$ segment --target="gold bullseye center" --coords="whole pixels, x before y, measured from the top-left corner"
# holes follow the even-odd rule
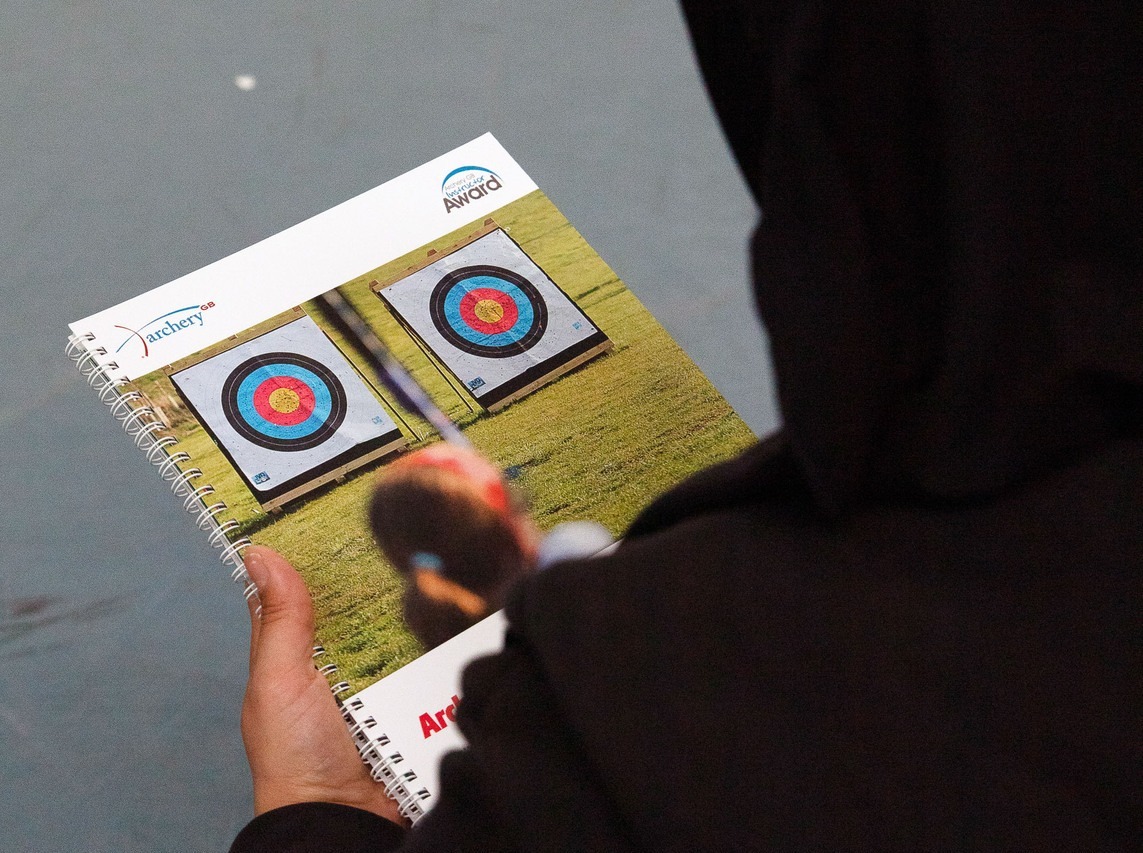
[[[287,414],[294,412],[299,408],[300,402],[299,395],[293,390],[286,388],[277,388],[269,395],[269,404],[272,409],[278,413]]]
[[[473,309],[476,316],[482,321],[489,324],[496,324],[504,317],[504,308],[500,303],[492,299],[484,299],[477,302]]]

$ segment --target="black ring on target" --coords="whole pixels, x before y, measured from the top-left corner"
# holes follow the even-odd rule
[[[228,376],[222,390],[222,409],[227,420],[239,435],[257,446],[279,451],[304,451],[320,445],[337,432],[346,417],[347,401],[344,386],[330,369],[313,358],[295,353],[275,352],[255,356],[241,363]],[[274,387],[279,379],[286,380],[294,398],[301,398],[307,409],[281,415],[283,423],[274,423],[276,412],[268,408],[265,400],[267,387]]]
[[[473,265],[457,269],[444,276],[434,288],[429,300],[430,317],[436,329],[449,344],[464,352],[482,357],[503,358],[520,354],[528,350],[543,337],[548,323],[548,314],[545,301],[535,285],[514,271],[491,265]],[[479,327],[479,323],[468,320],[468,311],[460,306],[463,295],[477,288],[498,292],[496,297],[508,311],[515,312],[515,322],[510,328],[488,331]],[[489,279],[486,285],[479,279]]]

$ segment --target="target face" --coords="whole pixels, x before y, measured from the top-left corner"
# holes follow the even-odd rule
[[[389,309],[432,355],[442,363],[486,410],[536,389],[586,352],[610,345],[606,336],[549,276],[502,228],[495,228],[440,256],[427,256],[425,265],[411,271],[392,283],[373,288]]]
[[[429,305],[432,322],[442,337],[462,352],[484,357],[505,358],[526,352],[542,338],[548,324],[547,308],[544,299],[532,283],[516,272],[498,266],[478,265],[456,269],[442,278],[431,294]]]
[[[331,472],[345,472],[405,443],[399,429],[354,366],[309,316],[302,316],[168,374],[179,394],[262,506],[274,507],[328,481]]]
[[[233,370],[224,383],[221,400],[223,413],[236,432],[252,443],[269,449],[283,451],[301,451],[317,447],[335,434],[345,418],[347,406],[345,390],[337,376],[316,360],[297,353],[273,352],[248,359]]]

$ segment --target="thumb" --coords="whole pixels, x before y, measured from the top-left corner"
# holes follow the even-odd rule
[[[271,549],[261,546],[250,546],[243,555],[246,570],[257,586],[261,606],[260,615],[253,607],[251,613],[252,626],[250,669],[271,677],[292,672],[301,663],[312,669],[314,634],[314,613],[311,598],[302,578],[286,559]]]

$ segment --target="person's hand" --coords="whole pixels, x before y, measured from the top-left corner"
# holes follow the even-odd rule
[[[251,638],[250,675],[244,700],[241,719],[242,734],[253,778],[255,816],[284,805],[317,801],[344,804],[369,811],[405,826],[396,804],[370,776],[357,751],[325,678],[316,670],[311,656],[314,639],[314,615],[310,596],[301,577],[285,559],[268,548],[252,546],[243,554],[247,571],[258,586],[262,607],[260,619],[251,603]]]

